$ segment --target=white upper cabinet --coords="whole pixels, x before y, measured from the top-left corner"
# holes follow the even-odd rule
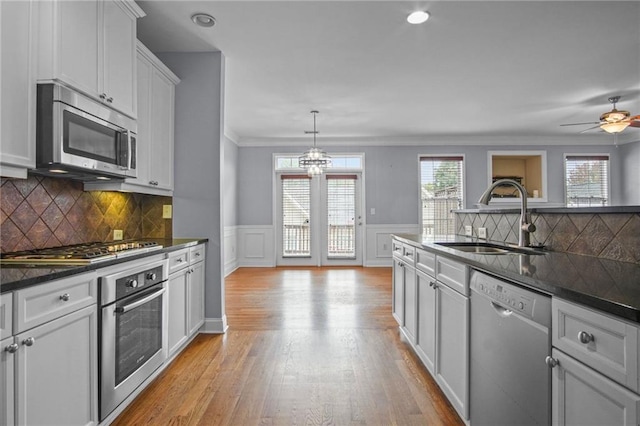
[[[27,178],[27,169],[35,167],[35,82],[34,78],[35,56],[35,44],[31,30],[34,17],[34,3],[29,1],[0,1],[0,175],[7,177]]]
[[[136,19],[144,16],[144,12],[132,1],[115,0],[93,1],[74,1],[56,0],[39,3],[39,24],[37,28],[39,48],[38,81],[58,80],[131,117],[136,118]]]
[[[84,186],[85,190],[123,190],[147,194],[171,196],[173,191],[174,120],[175,86],[181,80],[170,70],[139,41],[137,48],[137,94],[138,118],[136,178],[128,178],[123,182],[87,182]]]

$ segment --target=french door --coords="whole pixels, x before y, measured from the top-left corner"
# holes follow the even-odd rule
[[[278,265],[362,265],[361,177],[360,173],[325,174],[314,178],[303,175],[278,173],[277,209]]]

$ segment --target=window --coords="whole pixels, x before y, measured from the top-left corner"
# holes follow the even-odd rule
[[[605,206],[609,205],[609,155],[586,155],[565,155],[565,204],[569,207]]]
[[[450,211],[462,208],[463,204],[463,176],[464,160],[462,156],[433,156],[433,157],[420,157],[420,172],[421,180],[420,184],[422,232],[423,236],[434,237],[441,237],[455,234],[454,214]]]
[[[331,155],[332,159],[332,168],[327,171],[336,170],[363,170],[363,164],[364,154],[341,154],[339,155]],[[285,171],[300,170],[298,159],[299,155],[281,154],[275,154],[275,171]]]

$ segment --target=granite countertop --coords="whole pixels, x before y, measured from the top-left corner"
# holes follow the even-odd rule
[[[39,284],[44,282],[62,278],[69,276],[102,268],[125,262],[163,253],[167,253],[207,242],[208,238],[200,239],[192,239],[185,238],[181,239],[150,239],[147,241],[155,241],[164,248],[136,255],[128,256],[118,259],[113,259],[86,265],[53,265],[23,264],[19,265],[11,264],[3,264],[0,268],[0,293],[4,293]]]
[[[406,243],[452,259],[464,262],[475,269],[483,271],[560,298],[591,307],[635,322],[640,324],[640,265],[624,262],[562,252],[545,251],[540,255],[485,255],[464,252],[436,244],[435,240],[424,240],[420,235],[404,234],[394,234],[396,238]],[[456,237],[447,241],[473,241],[464,237]]]

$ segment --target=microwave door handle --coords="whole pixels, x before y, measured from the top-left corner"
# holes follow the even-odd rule
[[[165,293],[166,289],[162,288],[163,289],[158,290],[146,297],[130,304],[123,306],[114,308],[116,313],[125,313],[142,305],[160,296]]]

